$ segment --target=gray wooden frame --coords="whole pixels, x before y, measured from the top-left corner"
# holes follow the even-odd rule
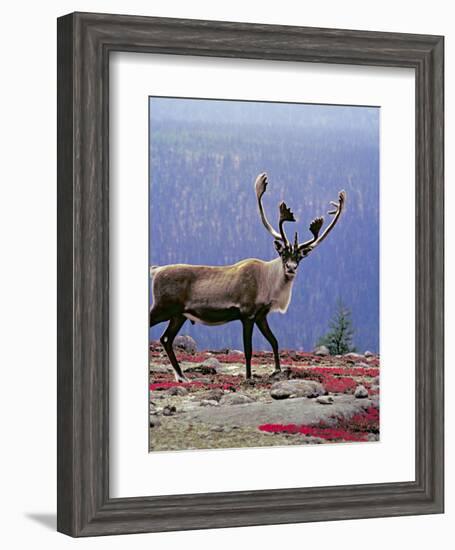
[[[75,536],[227,527],[433,513],[443,512],[443,236],[443,37],[435,36],[371,32],[98,14],[74,13],[58,19],[58,531]],[[409,67],[415,69],[416,97],[416,481],[361,485],[125,498],[109,498],[109,404],[108,400],[109,346],[109,197],[108,146],[109,54],[113,51],[126,51],[276,60]]]

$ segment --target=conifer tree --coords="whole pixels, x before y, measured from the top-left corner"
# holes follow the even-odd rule
[[[352,323],[351,314],[350,310],[345,306],[341,300],[338,300],[336,311],[329,323],[329,330],[326,335],[321,338],[320,339],[317,344],[319,346],[323,345],[327,347],[331,355],[340,355],[356,351],[353,342],[354,331]]]

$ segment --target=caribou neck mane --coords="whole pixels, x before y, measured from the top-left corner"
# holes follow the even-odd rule
[[[265,286],[268,290],[269,294],[268,300],[271,305],[271,311],[277,311],[284,314],[287,310],[291,299],[292,291],[292,287],[295,279],[291,279],[287,278],[284,272],[281,258],[279,257],[266,263],[267,269],[267,282]]]

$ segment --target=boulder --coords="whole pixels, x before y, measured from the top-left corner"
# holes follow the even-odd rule
[[[206,391],[200,395],[200,400],[220,401],[224,394],[224,391],[220,388],[216,388]]]
[[[367,389],[362,385],[358,385],[355,390],[354,395],[357,398],[367,398],[369,394],[368,393]]]
[[[197,345],[195,341],[191,336],[187,335],[180,335],[175,338],[173,343],[173,347],[184,351],[192,354],[196,353],[197,349]]]
[[[167,395],[174,396],[184,396],[188,394],[188,389],[182,386],[173,386],[166,391]]]
[[[255,400],[246,395],[238,393],[230,393],[224,395],[220,400],[220,405],[235,405],[251,403]]]
[[[373,357],[374,357],[374,353],[370,351],[366,350],[368,351],[365,351],[364,355],[366,358]]]
[[[292,397],[317,397],[326,394],[325,388],[318,382],[312,380],[299,379],[279,381],[272,385],[270,394],[273,399],[284,399]]]
[[[326,356],[330,355],[330,351],[329,350],[325,345],[322,345],[317,347],[313,350],[313,354],[317,356]]]
[[[197,366],[186,369],[186,372],[190,372],[204,374],[206,375],[211,374],[216,374],[217,370],[221,368],[221,364],[217,358],[213,357],[208,357],[204,362]]]
[[[201,365],[201,367],[205,367],[213,369],[216,371],[217,370],[221,367],[221,364],[219,360],[215,357],[208,357]]]

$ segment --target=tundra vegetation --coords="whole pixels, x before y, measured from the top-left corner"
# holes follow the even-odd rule
[[[176,342],[183,345],[175,349],[177,358],[188,382],[176,382],[168,358],[159,341],[151,341],[150,349],[150,451],[161,451],[198,449],[364,442],[379,441],[379,355],[368,352],[364,354],[350,353],[341,356],[323,355],[291,350],[280,351],[281,373],[273,373],[274,360],[272,351],[257,351],[252,354],[253,379],[245,379],[243,351],[235,350],[211,350],[197,351],[195,346],[186,352],[189,337],[183,336]]]

